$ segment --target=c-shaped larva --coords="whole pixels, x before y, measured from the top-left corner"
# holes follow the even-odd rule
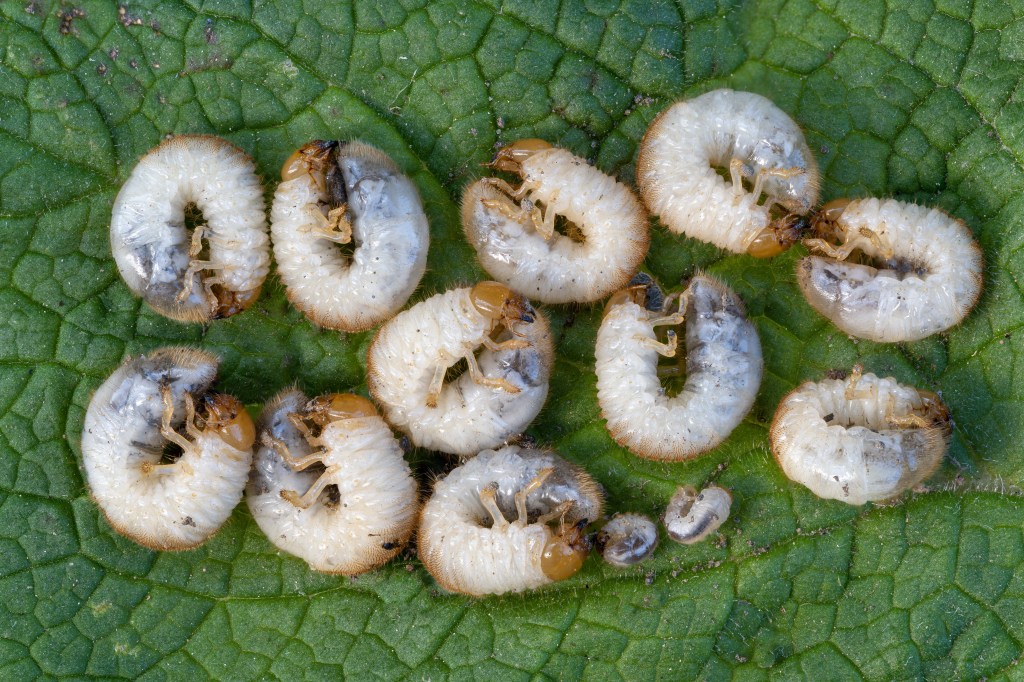
[[[269,268],[269,248],[262,187],[250,157],[224,139],[206,135],[179,135],[167,139],[140,160],[114,200],[110,229],[111,249],[120,272],[128,287],[159,313],[178,321],[201,322],[226,317],[246,309],[256,301]],[[186,209],[192,207],[201,211],[205,222],[189,233],[186,227]]]
[[[429,572],[445,590],[477,596],[527,590],[570,577],[580,569],[591,547],[585,534],[586,524],[600,516],[604,502],[600,488],[586,472],[551,452],[510,446],[497,451],[487,450],[462,464],[436,483],[434,493],[422,509],[417,538],[419,556]]]
[[[571,153],[540,140],[527,139],[503,147],[491,166],[521,176],[522,183],[517,190],[499,178],[479,179],[464,192],[461,221],[468,240],[474,247],[485,270],[496,279],[544,303],[589,302],[599,300],[625,285],[647,254],[650,239],[647,212],[630,189]],[[555,229],[559,215],[568,221],[571,236],[559,234]]]
[[[817,238],[804,240],[807,246],[828,256],[808,256],[797,263],[798,282],[809,304],[843,331],[854,336],[880,342],[916,341],[960,323],[978,300],[982,285],[983,256],[966,225],[940,210],[890,199],[872,199],[831,201],[811,220]],[[852,255],[859,254],[871,264],[860,264]]]
[[[434,296],[397,315],[378,330],[367,353],[367,381],[372,396],[381,405],[388,423],[406,433],[417,446],[468,456],[497,445],[520,433],[540,411],[547,394],[553,351],[547,320],[524,297],[495,282],[481,282],[470,288],[455,289]],[[444,385],[446,371],[462,359],[468,368],[457,380]],[[485,348],[477,356],[473,355],[482,344]]]
[[[651,124],[642,140],[637,165],[637,182],[646,205],[671,231],[712,243],[721,248],[758,257],[773,257],[797,241],[806,222],[802,218],[818,200],[819,168],[797,124],[769,100],[755,93],[718,89],[689,100],[677,102],[659,114]],[[724,180],[718,173],[718,168],[728,168],[732,182]],[[772,209],[777,203],[785,212],[774,218]],[[750,192],[743,185],[743,178],[754,181]],[[765,203],[759,204],[762,192],[766,195]]]
[[[389,318],[405,304],[424,274],[429,241],[428,222],[415,186],[382,151],[360,142],[316,141],[303,146],[285,162],[272,207],[271,230],[275,259],[289,301],[317,325],[350,332],[366,330]],[[355,250],[349,258],[338,245],[354,242]]]
[[[402,550],[414,530],[418,507],[417,487],[397,441],[372,404],[360,396],[348,394],[325,395],[310,401],[297,389],[285,389],[265,407],[259,423],[260,438],[246,495],[251,514],[273,545],[306,561],[313,570],[352,576],[381,566]]]
[[[211,354],[191,348],[166,347],[128,360],[98,388],[86,412],[81,444],[84,469],[91,493],[113,529],[142,545],[157,550],[185,550],[202,544],[222,526],[241,497],[250,468],[255,429],[241,402],[229,396],[207,392],[216,375],[219,360]],[[180,452],[177,459],[168,463],[163,457],[169,445]],[[184,435],[178,431],[184,421]]]
[[[709,486],[698,493],[694,487],[688,485],[677,488],[666,509],[663,520],[670,539],[682,544],[694,544],[701,541],[717,530],[729,518],[732,502],[732,495],[728,490],[714,485]]]
[[[658,544],[658,531],[653,521],[644,515],[635,513],[618,513],[597,533],[596,546],[603,559],[610,565],[620,568],[630,567],[647,559],[652,555]]]
[[[839,500],[855,505],[891,498],[915,486],[930,476],[943,460],[950,431],[948,410],[934,393],[897,383],[893,378],[880,379],[873,374],[863,374],[859,365],[854,368],[848,381],[836,379],[804,383],[786,396],[777,409],[770,432],[772,450],[778,463],[789,478],[807,487],[819,497]]]
[[[698,274],[680,296],[677,312],[670,312],[675,295],[652,311],[644,306],[644,299],[652,300],[651,290],[657,288],[648,276],[636,278],[643,283],[623,290],[609,299],[598,335],[595,348],[598,400],[609,431],[615,441],[641,457],[671,461],[688,459],[713,448],[724,440],[749,412],[759,389],[763,367],[760,342],[755,327],[746,319],[743,303],[728,287],[709,277]],[[686,319],[686,382],[677,396],[667,396],[659,378],[658,356],[674,357],[677,351],[676,332],[669,330],[667,343],[658,341],[654,327],[680,324]],[[661,301],[659,291],[653,300]]]

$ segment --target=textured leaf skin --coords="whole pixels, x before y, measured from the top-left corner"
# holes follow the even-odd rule
[[[1017,679],[1024,638],[1024,510],[1016,493],[1024,468],[1024,293],[1024,5],[1014,0],[692,2],[595,1],[338,3],[315,0],[128,3],[120,16],[114,2],[17,0],[0,3],[0,425],[0,678],[322,678],[525,679],[795,679]],[[135,161],[169,132],[219,133],[252,153],[271,193],[282,160],[309,138],[360,138],[386,149],[413,178],[425,199],[433,233],[429,271],[417,298],[482,277],[457,223],[459,193],[501,142],[524,137],[549,138],[631,182],[637,144],[650,120],[673,99],[724,85],[769,96],[803,125],[823,167],[823,198],[881,194],[940,206],[966,221],[984,247],[986,291],[970,319],[947,335],[901,346],[854,342],[817,317],[800,297],[792,270],[801,248],[766,264],[656,231],[646,267],[668,285],[702,267],[727,281],[745,298],[766,350],[767,374],[754,411],[722,448],[690,464],[664,465],[640,461],[614,446],[603,428],[595,398],[592,348],[601,308],[551,308],[559,355],[548,405],[529,433],[587,467],[608,489],[611,507],[658,514],[678,482],[700,483],[711,477],[733,490],[738,504],[719,541],[686,548],[664,542],[649,565],[618,572],[592,559],[577,577],[538,594],[478,600],[441,594],[414,558],[356,580],[320,576],[273,550],[243,507],[208,546],[180,554],[150,552],[111,533],[85,490],[77,445],[87,399],[124,356],[169,343],[196,343],[224,357],[222,386],[254,406],[294,380],[310,393],[340,389],[363,391],[367,334],[345,336],[316,329],[287,304],[275,279],[253,311],[203,328],[166,321],[142,306],[119,281],[106,238],[111,202]],[[957,420],[950,457],[930,487],[893,506],[856,508],[820,500],[784,479],[767,450],[767,424],[780,397],[799,382],[859,361],[872,371],[942,392]],[[429,453],[417,452],[421,471],[441,467]]]

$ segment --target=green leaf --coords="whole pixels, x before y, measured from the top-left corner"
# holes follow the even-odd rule
[[[1024,636],[1024,510],[1017,495],[1024,471],[1024,99],[1024,6],[1017,0],[679,2],[615,0],[341,3],[313,0],[126,3],[122,10],[103,0],[13,0],[0,3],[0,340],[0,678],[59,677],[231,678],[306,677],[737,679],[1019,678]],[[611,443],[596,407],[592,352],[601,307],[551,307],[559,352],[548,405],[529,432],[587,467],[608,489],[610,507],[659,514],[677,483],[716,480],[734,491],[737,504],[720,542],[684,547],[665,542],[648,565],[617,571],[592,558],[578,576],[538,593],[477,600],[443,594],[413,557],[354,580],[323,576],[273,549],[242,506],[210,544],[185,553],[153,553],[114,534],[87,496],[77,444],[89,395],[125,356],[170,343],[198,344],[223,356],[222,387],[255,406],[294,381],[310,392],[364,388],[366,334],[347,335],[316,329],[288,305],[274,276],[255,309],[205,328],[166,321],[142,305],[119,280],[106,235],[113,197],[138,158],[169,132],[207,132],[225,136],[253,155],[271,193],[280,165],[293,149],[312,138],[360,138],[385,149],[414,180],[425,199],[433,234],[428,274],[417,298],[483,277],[458,225],[460,191],[501,143],[523,137],[551,139],[631,182],[637,144],[652,117],[675,99],[723,86],[762,92],[801,122],[823,168],[823,196],[882,195],[939,206],[968,222],[984,249],[987,266],[984,297],[965,323],[943,336],[901,346],[848,339],[809,309],[794,284],[795,251],[767,263],[656,231],[646,267],[668,285],[702,267],[723,278],[744,297],[763,340],[768,371],[754,411],[722,448],[689,464],[642,462]],[[767,450],[767,426],[780,397],[799,382],[861,361],[869,370],[941,392],[957,420],[951,453],[931,486],[892,506],[855,508],[817,498],[784,478]],[[418,452],[423,469],[435,458]]]

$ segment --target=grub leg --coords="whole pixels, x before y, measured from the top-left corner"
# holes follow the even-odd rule
[[[760,197],[763,190],[763,184],[766,179],[772,177],[776,177],[786,179],[803,174],[805,170],[795,167],[791,168],[762,168],[756,174],[752,192],[755,197]],[[769,199],[769,201],[774,201],[774,199]]]
[[[518,525],[526,525],[528,522],[528,515],[526,503],[529,494],[541,486],[544,482],[554,471],[554,467],[547,467],[542,469],[521,489],[515,494],[515,501],[518,518],[515,523]]]
[[[481,503],[485,509],[491,516],[493,523],[493,527],[498,528],[508,526],[509,522],[505,518],[498,507],[496,499],[497,483],[493,482],[481,488],[479,495]]]
[[[537,519],[537,523],[545,524],[555,519],[562,519],[567,512],[571,509],[574,503],[572,500],[566,500],[553,510],[541,516]]]
[[[324,454],[321,450],[305,456],[296,456],[292,454],[286,444],[282,441],[272,436],[268,433],[264,433],[262,437],[263,444],[272,448],[293,471],[301,471],[313,465],[322,463]]]
[[[488,377],[482,373],[474,355],[471,353],[465,357],[471,379],[478,384],[494,388],[498,388],[513,394],[519,393],[521,389],[515,386],[505,379]]]
[[[320,476],[317,479],[303,495],[299,496],[296,491],[290,490],[282,490],[280,493],[281,497],[300,509],[307,509],[315,503],[325,488],[332,483],[332,475],[337,472],[337,467],[328,467],[326,471]]]
[[[639,343],[643,347],[654,350],[664,357],[674,357],[677,351],[678,341],[676,333],[670,329],[667,334],[668,339],[666,343],[662,343],[655,339],[640,335],[634,335],[633,339]]]
[[[501,342],[497,342],[489,337],[485,337],[483,344],[488,350],[495,351],[520,350],[525,349],[530,347],[530,343],[521,339],[511,339]]]
[[[433,408],[437,406],[437,402],[443,386],[443,382],[447,368],[443,365],[439,364],[436,368],[428,389],[426,397],[426,405]]]
[[[174,410],[171,391],[169,386],[163,386],[161,389],[163,404],[163,408],[161,424],[161,434],[164,438],[173,443],[181,448],[183,452],[191,452],[194,448],[194,444],[177,432],[171,427],[171,422]]]

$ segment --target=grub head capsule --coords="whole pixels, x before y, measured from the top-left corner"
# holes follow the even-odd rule
[[[567,528],[562,528],[558,534],[553,534],[546,544],[544,548],[541,560],[541,568],[546,577],[553,581],[559,581],[570,577],[580,570],[591,549],[590,543],[585,533],[586,519],[579,522]]]
[[[254,423],[241,401],[231,396],[223,394],[211,394],[204,397],[202,404],[205,409],[205,415],[200,415],[205,421],[206,428],[216,430],[224,441],[236,449],[241,450],[248,450],[253,446],[255,439],[255,428]]]
[[[334,393],[315,398],[308,403],[305,409],[306,417],[321,427],[335,421],[364,417],[373,417],[378,415],[376,408],[367,398],[353,394],[340,394]]]
[[[551,149],[552,145],[544,140],[532,138],[519,140],[503,147],[496,155],[493,161],[489,165],[497,170],[519,174],[522,174],[522,162],[539,152]]]
[[[485,281],[477,284],[472,288],[470,295],[474,306],[480,314],[492,320],[533,322],[533,308],[525,298],[504,285],[494,281]]]

